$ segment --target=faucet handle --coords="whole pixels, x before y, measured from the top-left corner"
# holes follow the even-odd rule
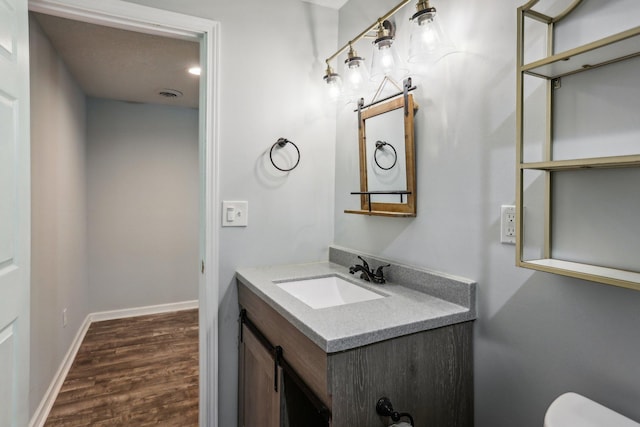
[[[358,258],[362,261],[363,265],[367,270],[367,271],[371,271],[368,264],[361,256],[357,256],[357,258]]]
[[[376,271],[376,275],[383,276],[383,268],[390,267],[390,264],[385,264],[387,265],[382,265],[377,268]]]
[[[379,283],[383,284],[386,282],[384,276],[383,272],[383,268],[388,267],[390,267],[390,264],[386,264],[388,265],[382,265],[377,268],[374,274],[375,277],[378,282]]]

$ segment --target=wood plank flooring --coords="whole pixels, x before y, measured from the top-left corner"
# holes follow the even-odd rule
[[[105,426],[175,426],[186,427],[198,425],[198,373],[198,310],[185,310],[177,312],[120,319],[93,323],[87,333],[46,422],[44,427]]]

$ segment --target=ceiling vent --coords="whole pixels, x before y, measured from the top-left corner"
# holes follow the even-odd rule
[[[162,89],[157,93],[161,96],[167,98],[175,98],[182,97],[183,95],[184,94],[180,91],[173,89]]]

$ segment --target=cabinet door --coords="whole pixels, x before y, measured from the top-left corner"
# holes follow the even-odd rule
[[[274,389],[274,361],[272,356],[244,324],[242,334],[244,340],[240,343],[239,354],[239,427],[280,427],[280,393]],[[278,380],[282,377],[278,371]],[[279,385],[278,390],[282,389]]]

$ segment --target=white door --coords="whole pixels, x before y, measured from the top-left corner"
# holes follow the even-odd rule
[[[28,423],[29,320],[30,217],[29,96],[28,39],[27,0],[0,0],[0,427],[25,427]]]

